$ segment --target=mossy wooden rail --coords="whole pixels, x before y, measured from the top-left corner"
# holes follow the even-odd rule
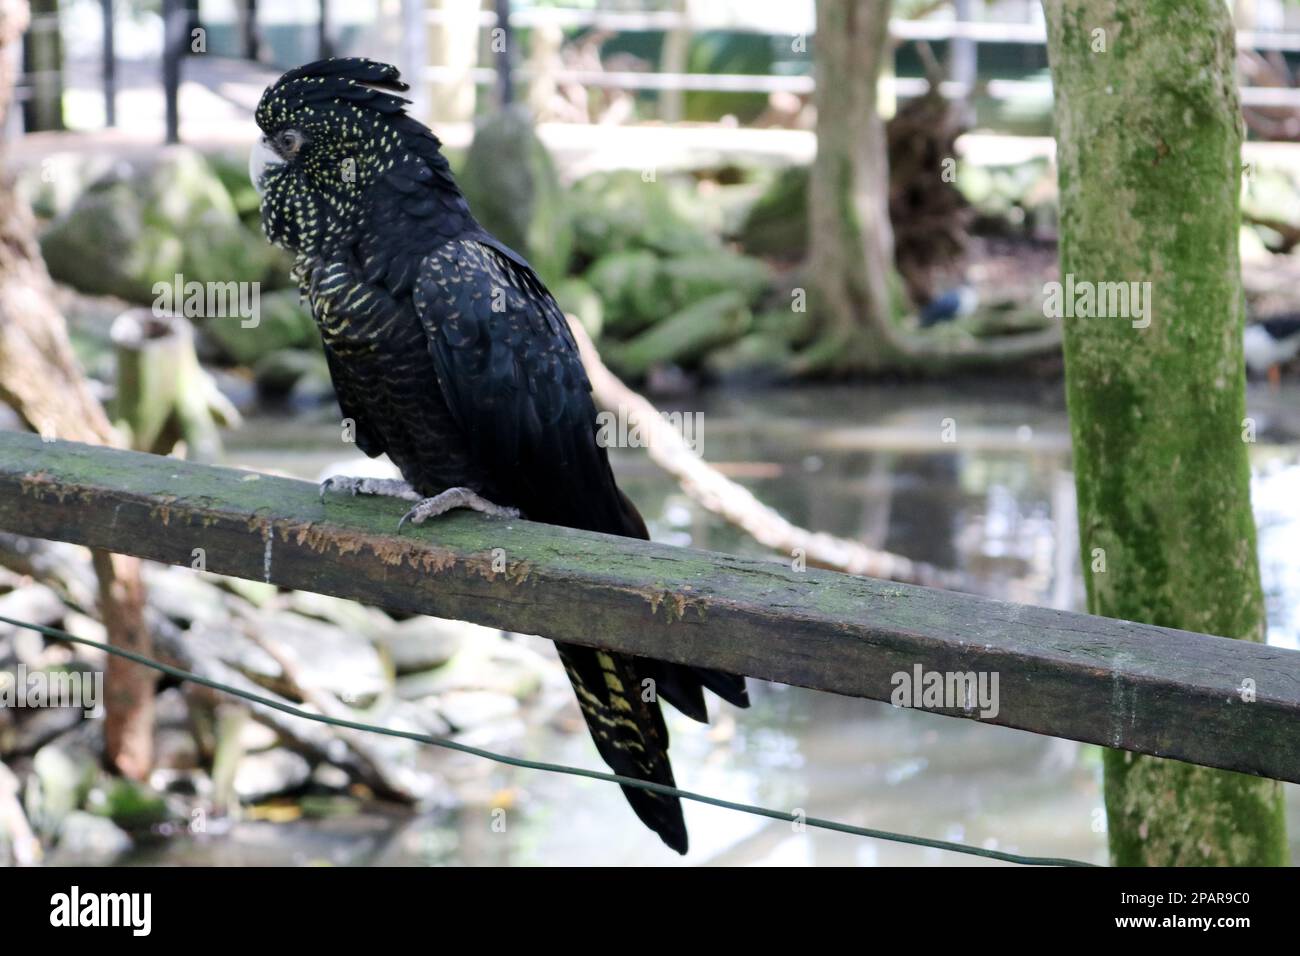
[[[388,499],[320,496],[312,483],[12,433],[0,433],[0,529],[191,567],[200,553],[209,571],[348,598],[396,610],[452,618],[864,698],[889,701],[899,672],[997,673],[998,710],[991,723],[1300,783],[1300,652],[1210,636],[809,569],[795,572],[789,565],[457,512],[420,527],[396,528],[404,503]],[[935,709],[950,716],[976,717],[960,708]]]

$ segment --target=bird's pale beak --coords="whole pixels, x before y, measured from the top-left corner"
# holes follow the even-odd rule
[[[268,167],[281,163],[280,157],[271,150],[264,137],[259,137],[252,148],[249,160],[249,171],[250,179],[260,196],[262,190],[262,180]]]

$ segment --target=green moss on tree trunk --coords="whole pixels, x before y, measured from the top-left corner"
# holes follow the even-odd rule
[[[1150,282],[1146,317],[1065,318],[1066,369],[1089,611],[1098,614],[1256,641],[1264,639],[1264,614],[1250,501],[1241,338],[1243,322],[1238,249],[1241,124],[1233,67],[1236,47],[1229,12],[1222,0],[1044,0],[1055,94],[1061,205],[1061,272],[1077,282]],[[1112,861],[1120,865],[1272,865],[1285,863],[1286,847],[1280,785],[1271,781],[1111,750],[1104,763]]]

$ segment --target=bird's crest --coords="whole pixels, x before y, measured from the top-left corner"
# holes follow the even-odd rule
[[[275,128],[290,113],[301,106],[338,100],[356,103],[384,113],[401,113],[410,100],[396,94],[409,90],[395,66],[363,58],[331,58],[306,64],[288,71],[263,94],[256,111],[256,120],[263,129]]]

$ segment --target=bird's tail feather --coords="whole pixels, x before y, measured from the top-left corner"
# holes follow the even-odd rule
[[[700,722],[707,722],[707,711],[702,690],[707,688],[729,703],[742,708],[750,706],[744,677],[705,668],[638,658],[637,665],[643,676],[653,678],[658,686],[658,693],[681,712]],[[617,534],[649,540],[649,535],[644,520],[630,499],[619,490],[618,501],[620,511]],[[611,528],[600,528],[608,532]]]
[[[558,651],[576,693],[581,710],[600,755],[615,773],[669,786],[676,786],[668,756],[668,733],[655,695],[643,692],[635,658],[576,645],[557,643]],[[671,848],[684,855],[689,842],[679,799],[624,785],[623,792],[639,818]]]

